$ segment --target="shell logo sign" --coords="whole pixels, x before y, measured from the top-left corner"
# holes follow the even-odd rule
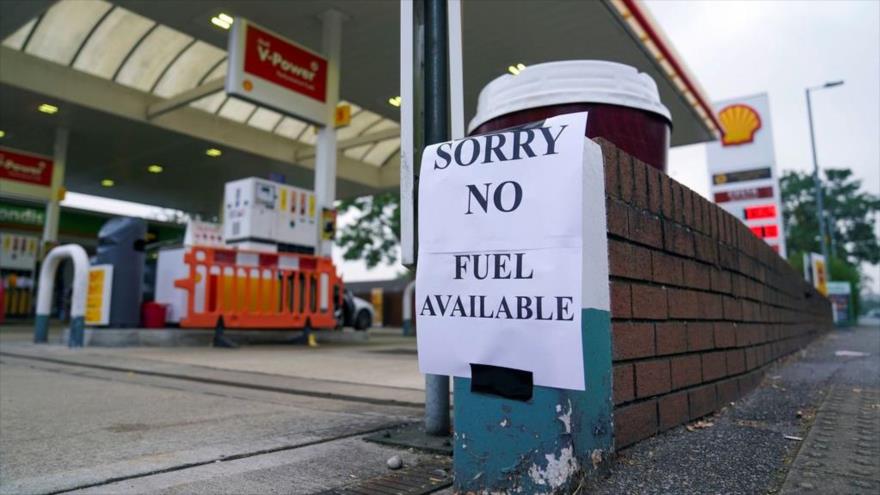
[[[721,110],[718,115],[718,119],[723,128],[722,145],[727,146],[744,144],[753,142],[755,133],[760,129],[762,124],[760,116],[756,110],[748,105],[740,104],[734,104],[726,107]]]

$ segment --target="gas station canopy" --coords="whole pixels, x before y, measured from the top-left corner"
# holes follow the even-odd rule
[[[399,181],[399,109],[390,102],[399,92],[399,3],[382,0],[221,1],[63,0],[53,2],[13,0],[0,2],[0,109],[0,127],[5,133],[1,145],[50,156],[55,128],[64,126],[71,131],[65,186],[72,191],[135,201],[209,215],[217,211],[225,182],[243,177],[281,174],[293,185],[312,186],[317,129],[301,120],[225,95],[221,83],[227,70],[227,31],[211,21],[221,15],[246,18],[315,50],[321,47],[321,14],[331,8],[344,13],[340,97],[352,105],[351,124],[338,130],[337,195],[343,198],[397,188]],[[644,11],[632,0],[600,2],[544,1],[509,1],[502,10],[496,1],[463,0],[464,99],[466,120],[472,118],[480,88],[513,65],[570,59],[606,59],[631,65],[653,76],[673,120],[672,146],[713,140],[717,126],[702,90]],[[158,112],[189,93],[203,96],[168,112]],[[44,102],[59,108],[55,114],[37,112]],[[161,165],[162,174],[149,173],[148,165]],[[100,186],[105,177],[114,180],[114,187]]]

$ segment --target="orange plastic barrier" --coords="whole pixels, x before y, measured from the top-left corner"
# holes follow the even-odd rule
[[[222,316],[223,327],[246,329],[301,329],[307,326],[313,329],[333,329],[337,325],[333,306],[341,307],[343,287],[330,258],[290,253],[265,253],[196,246],[183,255],[189,270],[189,277],[175,281],[175,286],[187,291],[187,315],[179,321],[182,328],[214,328]]]

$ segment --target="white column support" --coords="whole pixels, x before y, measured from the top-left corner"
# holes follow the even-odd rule
[[[463,88],[462,16],[461,0],[448,0],[447,6],[448,12],[448,47],[449,69],[450,121],[451,139],[462,139],[465,134]]]
[[[415,260],[414,243],[414,153],[414,112],[413,33],[414,14],[412,0],[400,0],[400,95],[401,99],[400,112],[400,187],[401,217],[401,257],[403,265],[412,266]]]
[[[58,242],[58,232],[60,212],[60,207],[59,202],[64,180],[68,143],[69,133],[66,128],[56,128],[53,156],[53,172],[51,182],[51,189],[49,201],[47,202],[43,234],[42,245],[53,244]]]
[[[320,215],[322,208],[334,208],[336,186],[337,150],[337,139],[335,125],[335,110],[339,100],[342,30],[343,15],[339,12],[334,10],[327,10],[322,16],[323,25],[322,42],[323,55],[327,58],[327,78],[326,99],[328,112],[325,119],[325,125],[319,130],[316,144],[315,173],[315,193]],[[333,240],[322,240],[319,228],[316,255],[331,256]]]

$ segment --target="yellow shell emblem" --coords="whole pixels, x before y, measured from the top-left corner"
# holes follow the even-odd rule
[[[742,104],[734,104],[726,107],[721,110],[718,115],[718,119],[723,129],[722,143],[724,146],[737,145],[752,142],[755,134],[761,127],[761,120],[759,114],[752,107]]]

